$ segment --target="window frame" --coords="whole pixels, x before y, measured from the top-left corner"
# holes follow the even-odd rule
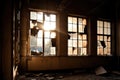
[[[49,13],[48,11],[42,11],[42,10],[29,10],[29,43],[31,45],[31,43],[30,43],[30,36],[31,36],[31,27],[30,27],[31,25],[30,25],[30,21],[32,21],[32,19],[30,18],[31,17],[31,12],[36,12],[36,13],[42,12],[43,13],[43,24],[45,22],[45,15],[51,16],[50,15],[55,15],[55,21],[54,22],[55,22],[55,29],[48,30],[46,29],[46,30],[42,28],[42,29],[38,29],[38,30],[42,30],[43,35],[41,39],[44,40],[42,41],[43,43],[42,44],[43,46],[42,47],[43,49],[42,55],[40,55],[38,54],[38,55],[35,53],[35,55],[37,55],[38,56],[39,55],[39,56],[57,56],[57,45],[56,45],[57,31],[56,30],[57,30],[57,14],[54,12],[51,11]],[[49,39],[51,40],[51,44],[53,48],[53,43],[52,42],[54,40],[55,43],[54,44],[55,45],[55,54],[53,55],[50,52],[49,55],[45,55],[45,40],[48,39],[48,38],[45,37],[45,32],[49,32],[50,33],[50,36],[53,31],[56,35],[55,35],[55,38],[49,37]],[[30,50],[31,46],[29,46],[30,55],[32,55],[33,56],[33,54],[31,53],[31,49]],[[48,22],[51,22],[51,21],[48,21]],[[36,20],[38,20],[36,19]],[[38,21],[37,21],[38,22]],[[41,53],[40,54],[41,54]]]
[[[86,17],[81,17],[81,16],[71,16],[71,15],[69,15],[67,16],[67,24],[68,24],[68,26],[67,26],[68,39],[67,39],[67,43],[68,45],[67,45],[67,54],[68,56],[88,56],[88,30],[87,30],[88,28],[87,27],[89,26],[87,25],[87,18]],[[69,52],[68,49],[70,46],[69,46],[69,42],[68,42],[69,41],[70,35],[69,35],[70,33],[73,34],[76,33],[77,34],[77,39],[76,40],[77,40],[77,47],[76,48],[77,48],[77,55],[69,55]],[[77,27],[77,32],[73,32],[72,31],[71,32],[68,29],[69,28],[69,22],[68,22],[68,19],[69,17],[76,18],[77,19],[76,26]],[[79,50],[78,50],[79,48],[85,48],[83,46],[81,47],[78,44],[79,41],[82,41],[83,44],[83,41],[86,41],[86,47],[85,47],[86,48],[86,53],[85,54],[81,54],[81,53],[79,54]],[[81,25],[82,25],[82,28],[84,28],[84,30],[83,31],[85,30],[85,28],[87,28],[86,30],[86,32],[81,32],[79,31],[79,26],[80,24],[79,24],[79,19],[82,19],[82,22],[84,18],[86,20],[86,24],[84,24],[82,23]],[[86,40],[84,40],[83,38],[82,39],[79,39],[79,37],[78,36],[81,35],[82,37],[84,35],[86,36]],[[74,40],[74,39],[71,39],[71,40]],[[74,47],[73,46],[71,48]],[[83,26],[85,26],[83,27]],[[71,24],[72,24],[72,23]],[[86,25],[86,26],[85,25]],[[73,52],[73,51],[72,51]]]
[[[97,19],[97,56],[112,56],[112,22],[110,20]],[[103,22],[103,26],[101,26],[103,29],[102,29],[102,33],[100,34],[98,33],[98,27],[100,27],[100,26],[98,26],[98,21],[100,21]],[[103,47],[104,47],[102,48],[103,50],[102,51],[103,53],[102,54],[98,54],[98,46],[100,46],[100,45]],[[108,54],[108,53],[105,53],[105,49],[104,48],[108,46],[106,43],[110,43],[109,47],[107,48],[107,51],[109,49],[109,51],[110,53]],[[103,41],[100,41],[100,39],[98,40],[98,36],[100,37],[101,36],[103,37]],[[109,33],[105,33],[105,29],[107,29],[110,30]],[[105,26],[105,23],[109,23],[109,27],[108,26]],[[107,39],[110,38],[110,40]],[[99,41],[99,42],[98,42]],[[99,43],[99,44],[98,43]],[[100,49],[100,48],[99,48]]]

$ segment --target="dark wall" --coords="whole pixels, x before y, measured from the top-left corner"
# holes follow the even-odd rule
[[[12,1],[10,0],[4,0],[2,4],[2,10],[3,8],[2,12],[2,16],[1,14],[2,18],[2,24],[1,28],[2,32],[1,30],[2,37],[1,40],[2,38],[1,43],[2,46],[0,56],[2,56],[2,63],[0,68],[2,68],[2,75],[1,76],[3,80],[12,80],[12,16],[13,18],[12,13]]]

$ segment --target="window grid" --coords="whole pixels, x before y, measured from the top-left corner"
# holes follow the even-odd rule
[[[107,55],[111,55],[111,32],[110,29],[111,31],[110,23],[111,22],[98,20],[97,23],[97,55],[104,55],[102,56]]]
[[[68,19],[68,33],[69,37],[68,42],[68,56],[76,56],[87,55],[87,35],[85,31],[86,21],[87,20],[83,18],[73,17],[69,16]]]
[[[50,14],[49,12],[49,14],[41,12],[31,11],[30,12],[30,50],[32,55],[36,55],[47,56],[52,56],[56,55],[56,40],[55,42],[56,38],[56,15],[54,14]]]

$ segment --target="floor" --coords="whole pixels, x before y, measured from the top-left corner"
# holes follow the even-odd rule
[[[120,80],[120,75],[112,73],[106,73],[101,75],[97,75],[93,72],[89,72],[77,71],[70,71],[72,72],[68,71],[70,72],[39,72],[35,73],[31,72],[19,75],[16,77],[16,80]]]

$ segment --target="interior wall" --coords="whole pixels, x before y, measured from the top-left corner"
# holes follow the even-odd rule
[[[2,33],[2,39],[1,37],[2,41],[0,42],[2,42],[1,46],[2,44],[2,53],[0,53],[2,57],[2,66],[1,64],[2,70],[2,76],[1,74],[2,80],[12,80],[12,75],[13,77],[12,73],[12,69],[13,71],[12,66],[12,30],[13,16],[12,12],[13,6],[12,1],[10,0],[6,0],[1,4],[3,4],[2,9],[3,9],[2,12],[2,16],[1,14],[2,18],[2,24],[1,28],[2,32],[1,35]]]
[[[112,69],[112,65],[114,65],[114,57],[97,57],[91,56],[87,57],[83,56],[79,57],[46,57],[34,56],[30,59],[32,60],[28,60],[28,68],[27,66],[28,71],[34,71],[49,70],[57,70],[72,69],[89,69],[93,68],[91,69],[101,66],[109,68],[107,69]]]
[[[117,61],[117,68],[120,70],[119,66],[120,68],[120,1],[118,0],[116,2],[116,49],[117,59],[116,57]]]
[[[89,21],[89,25],[90,31],[88,31],[90,40],[89,41],[90,47],[89,45],[90,50],[88,51],[90,55],[89,56],[69,57],[67,55],[67,39],[68,41],[67,34],[67,15],[69,14],[68,12],[61,9],[62,10],[56,10],[56,5],[52,5],[55,3],[49,3],[47,4],[51,7],[47,8],[44,0],[43,2],[38,0],[36,1],[38,2],[33,1],[33,5],[32,2],[29,2],[29,5],[27,6],[26,7],[24,3],[21,14],[21,69],[19,70],[27,71],[31,71],[46,70],[65,69],[82,68],[87,68],[99,66],[103,66],[110,65],[110,68],[113,64],[114,66],[114,61],[115,61],[113,56],[104,57],[98,56],[96,56],[96,53],[97,41],[93,41],[93,39],[96,39],[95,34],[96,36],[96,15],[94,18],[94,15],[86,16],[90,19]],[[28,52],[29,48],[27,45],[29,44],[27,31],[28,31],[27,29],[29,22],[29,13],[28,9],[31,8],[39,10],[44,10],[44,9],[48,11],[56,11],[57,13],[58,18],[59,18],[58,22],[59,24],[57,25],[59,30],[58,33],[59,35],[57,37],[58,41],[57,46],[59,50],[57,52],[57,56],[51,57],[43,56],[45,57],[37,56],[30,56]],[[103,15],[103,14],[100,16],[104,16],[107,14]],[[97,11],[101,12],[103,11],[99,11],[99,9]],[[39,4],[40,2],[41,4],[41,5]],[[80,15],[79,13],[78,15]],[[43,3],[45,4],[42,4]],[[74,11],[73,12],[74,14]]]

